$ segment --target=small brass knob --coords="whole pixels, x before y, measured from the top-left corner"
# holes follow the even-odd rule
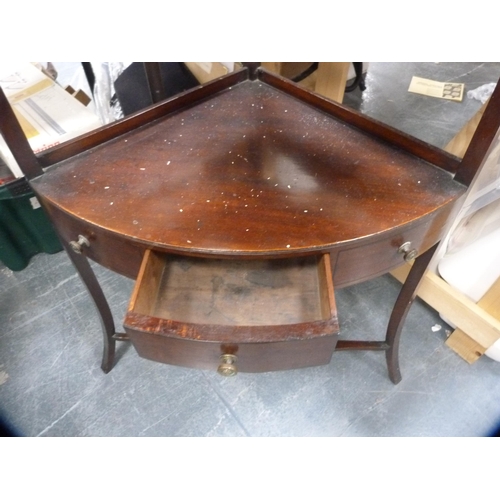
[[[412,243],[408,241],[408,242],[403,243],[399,248],[397,252],[403,254],[404,259],[407,263],[413,260],[418,256],[418,252],[415,248],[411,248]]]
[[[82,253],[82,250],[84,246],[89,247],[90,245],[89,240],[82,235],[79,235],[77,241],[70,241],[69,244],[71,248],[75,253],[80,254]]]
[[[220,358],[221,363],[216,371],[222,376],[229,377],[236,375],[238,371],[236,366],[237,356],[230,354],[222,354]]]

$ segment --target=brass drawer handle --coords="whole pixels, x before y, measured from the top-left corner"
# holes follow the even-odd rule
[[[404,243],[399,247],[398,252],[399,253],[403,254],[404,259],[407,263],[413,260],[418,256],[418,252],[415,248],[411,248],[412,243],[408,241]]]
[[[79,235],[77,241],[70,241],[69,244],[71,248],[75,253],[80,254],[82,253],[83,246],[90,247],[90,244],[87,238],[86,239],[83,235]]]
[[[230,354],[222,354],[220,358],[221,363],[216,371],[221,375],[227,377],[235,376],[238,372],[236,365],[237,356]]]

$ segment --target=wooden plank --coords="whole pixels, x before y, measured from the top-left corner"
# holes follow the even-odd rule
[[[484,353],[487,350],[463,331],[463,330],[457,329],[448,337],[445,343],[449,347],[466,361],[471,364],[478,360]]]
[[[475,361],[486,351],[487,347],[478,342],[467,333],[458,327],[450,336],[445,343],[467,361],[472,364]],[[485,313],[489,314],[495,319],[500,320],[500,278],[499,277],[477,304]]]
[[[494,284],[490,288],[480,300],[478,303],[483,309],[494,317],[500,320],[500,278],[498,278]]]
[[[319,261],[318,270],[319,289],[322,318],[327,319],[331,317],[337,317],[337,312],[335,300],[330,254],[324,254]]]
[[[164,258],[160,255],[147,249],[145,252],[142,264],[134,287],[129,305],[129,310],[133,310],[145,314],[151,314],[152,309],[155,305],[164,267]]]
[[[444,150],[462,159],[467,149],[487,106],[488,102],[486,102],[472,118],[464,126],[446,146]]]
[[[468,335],[473,340],[486,349],[500,338],[500,321],[464,295],[456,290],[443,280],[431,272],[426,272],[418,292],[418,296]],[[403,284],[408,274],[411,265],[407,264],[390,273]],[[495,299],[491,301],[493,308],[497,303],[498,298],[495,294]]]
[[[318,67],[315,91],[316,92],[324,96],[337,102],[342,103],[345,91],[348,72],[350,63],[348,62],[320,62]]]
[[[185,65],[196,78],[200,84],[203,84],[220,77],[225,76],[228,72],[227,68],[223,64],[219,62],[184,62]]]

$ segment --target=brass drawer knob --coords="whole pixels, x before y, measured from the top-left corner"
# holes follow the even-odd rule
[[[415,248],[411,248],[412,243],[408,241],[404,243],[399,247],[398,252],[399,253],[403,254],[404,259],[407,263],[413,260],[418,256],[418,252]]]
[[[224,354],[219,357],[221,362],[217,370],[219,374],[226,377],[230,377],[236,375],[238,371],[236,366],[237,356],[230,354]]]
[[[75,253],[80,254],[82,253],[82,250],[84,246],[89,247],[90,245],[89,240],[82,235],[79,235],[77,241],[70,241],[69,244],[71,248]]]

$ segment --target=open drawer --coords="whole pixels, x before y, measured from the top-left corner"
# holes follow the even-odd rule
[[[327,364],[335,348],[339,331],[331,272],[330,258],[329,254],[297,258],[258,260],[207,259],[171,255],[147,250],[132,295],[124,326],[140,356],[163,363],[206,369],[217,369],[222,375],[234,375],[237,371],[258,372],[289,369]]]

